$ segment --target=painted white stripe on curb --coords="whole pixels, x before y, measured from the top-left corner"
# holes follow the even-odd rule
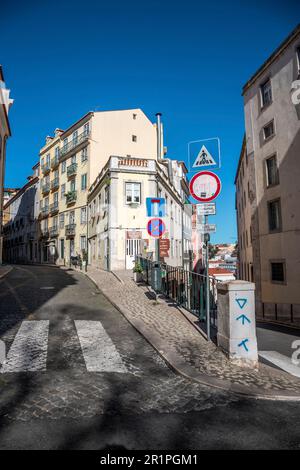
[[[260,357],[261,357],[267,360],[283,370],[294,376],[299,377],[300,377],[300,367],[292,363],[291,358],[287,356],[281,354],[275,351],[259,351],[258,353]]]
[[[106,332],[100,321],[77,320],[75,323],[84,358],[88,372],[111,372],[126,373],[127,370],[122,360],[111,339]]]
[[[0,371],[0,373],[31,371],[46,371],[47,352],[49,325],[49,320],[41,320],[39,321],[23,321],[14,340]]]

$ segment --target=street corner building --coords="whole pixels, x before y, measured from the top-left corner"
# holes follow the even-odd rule
[[[188,200],[189,193],[186,168],[183,162],[166,158],[167,149],[163,144],[163,128],[159,112],[155,123],[151,122],[141,109],[89,112],[65,130],[56,127],[53,136],[47,136],[44,146],[40,149],[39,160],[28,182],[6,202],[6,211],[11,214],[5,226],[5,258],[11,262],[33,262],[70,266],[76,258],[100,268],[109,270],[132,269],[138,255],[153,257],[155,249],[155,241],[147,232],[146,198],[160,197],[165,199],[165,218],[166,230],[162,237],[165,243],[161,259],[172,265],[189,268],[191,263],[192,207]]]
[[[300,100],[294,100],[295,90],[300,83],[300,54],[300,26],[298,26],[249,80],[243,88],[245,123],[245,132],[235,180],[239,255],[239,278],[256,283],[256,311],[258,317],[289,323],[300,322],[300,250],[299,246],[300,226],[300,208],[299,204],[300,186]]]
[[[2,66],[0,64],[0,264],[2,264],[3,252],[3,233],[2,231],[4,214],[3,210],[4,198],[4,184],[5,170],[6,148],[7,139],[11,136],[11,132],[8,117],[9,110],[13,102],[13,101],[10,97],[10,90],[6,88]]]

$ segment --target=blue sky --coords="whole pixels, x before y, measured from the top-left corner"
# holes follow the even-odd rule
[[[240,89],[247,80],[297,24],[299,9],[296,1],[205,1],[121,0],[77,2],[73,1],[12,1],[1,7],[2,13],[0,20],[1,56],[6,82],[15,101],[10,113],[12,132],[7,151],[6,186],[22,186],[38,158],[38,152],[47,134],[51,134],[56,127],[65,128],[89,110],[132,108],[140,107],[153,121],[158,110],[162,113],[168,157],[187,161],[187,142],[217,136],[221,139],[222,169],[217,171],[222,180],[222,191],[217,200],[217,216],[209,220],[217,223],[217,232],[212,238],[212,242],[234,242],[236,238],[234,199],[234,178],[244,130],[243,105]]]

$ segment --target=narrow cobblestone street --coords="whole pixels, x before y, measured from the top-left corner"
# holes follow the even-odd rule
[[[23,448],[30,449],[55,448],[102,449],[109,445],[117,445],[128,449],[149,448],[165,449],[186,448],[298,448],[300,426],[297,418],[300,404],[285,402],[257,401],[188,380],[171,370],[153,348],[128,322],[124,317],[102,294],[88,278],[77,272],[50,267],[16,266],[0,282],[0,338],[6,343],[7,359],[0,372],[0,448]],[[95,334],[102,334],[102,348],[97,348]],[[257,426],[255,434],[250,432],[253,425]],[[89,370],[91,363],[96,370]]]

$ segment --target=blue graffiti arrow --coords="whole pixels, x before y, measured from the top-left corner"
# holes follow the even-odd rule
[[[245,323],[246,320],[250,325],[251,321],[250,320],[246,315],[242,314],[240,316],[236,318],[237,321],[241,319],[243,326]]]
[[[249,351],[246,345],[246,342],[250,341],[247,339],[242,340],[244,341],[240,341],[242,342],[238,344],[238,347],[242,347],[243,346],[247,352]]]
[[[235,299],[235,300],[238,304],[241,309],[243,309],[247,302],[247,299],[243,298],[237,298],[239,299]]]

